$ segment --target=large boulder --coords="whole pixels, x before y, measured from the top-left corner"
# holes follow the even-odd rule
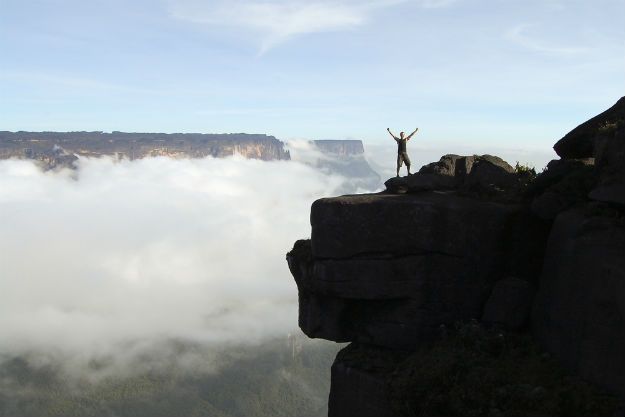
[[[459,178],[462,179],[470,172],[473,164],[477,156],[461,156],[453,154],[448,154],[441,157],[439,161],[428,164],[424,166],[419,170],[419,174],[434,174]]]
[[[513,167],[499,157],[488,155],[461,156],[453,154],[443,155],[439,161],[428,164],[422,167],[419,172],[405,177],[397,177],[389,179],[385,184],[387,192],[394,193],[417,193],[425,191],[459,189],[476,191],[509,189],[518,184],[518,177]]]
[[[619,393],[625,396],[625,305],[625,228],[619,218],[587,217],[583,209],[573,209],[562,213],[555,220],[548,242],[540,284],[532,314],[532,329],[534,334],[547,350],[551,352],[570,369],[577,371],[582,377]]]
[[[590,199],[623,207],[625,198],[623,192],[625,188],[625,97],[621,97],[612,107],[575,128],[554,145],[555,150],[563,159],[582,158],[591,157],[595,159],[598,180],[596,189],[588,195]]]
[[[595,165],[595,158],[584,158],[582,159],[563,159],[551,160],[540,174],[533,181],[529,190],[529,193],[533,195],[537,195],[543,192],[552,186],[560,182],[571,174],[581,170],[587,170]]]
[[[488,188],[493,187],[503,189],[513,187],[517,182],[517,177],[513,168],[505,161],[498,157],[489,155],[484,155],[475,160],[470,171],[466,177],[464,185],[468,187],[473,187]]]
[[[613,106],[607,110],[583,123],[568,133],[554,145],[555,152],[562,158],[568,159],[594,157],[598,154],[604,154],[603,149],[610,138],[615,132],[623,127],[625,122],[625,97],[621,97]]]
[[[588,194],[597,184],[598,179],[594,165],[594,157],[585,159],[569,159],[553,160],[548,163],[546,170],[537,177],[530,185],[527,195],[533,198],[531,204],[532,212],[543,220],[554,220],[558,214],[576,205],[585,204],[588,200]]]

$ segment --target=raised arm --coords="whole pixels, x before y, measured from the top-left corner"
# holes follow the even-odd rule
[[[387,128],[387,130],[392,137],[396,140],[398,140],[398,138],[393,134],[392,133],[390,130],[390,128]]]
[[[406,139],[406,140],[410,140],[410,139],[418,130],[418,128],[416,128],[415,131],[410,134]]]

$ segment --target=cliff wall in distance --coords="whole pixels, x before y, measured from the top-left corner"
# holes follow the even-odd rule
[[[284,143],[272,136],[261,134],[253,134],[237,133],[233,134],[165,133],[128,133],[115,131],[110,133],[100,132],[16,132],[0,131],[0,159],[17,158],[37,159],[50,165],[56,157],[72,155],[90,157],[111,156],[133,160],[147,157],[164,156],[175,158],[225,157],[239,154],[247,158],[266,160],[290,160],[289,151],[284,149]]]
[[[314,140],[310,142],[323,156],[315,161],[313,166],[329,174],[337,174],[342,176],[346,179],[344,188],[338,191],[347,194],[357,192],[357,190],[375,190],[380,188],[382,184],[380,176],[369,164],[365,157],[364,146],[361,140]]]

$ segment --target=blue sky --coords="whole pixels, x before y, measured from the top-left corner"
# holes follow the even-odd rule
[[[410,130],[420,126],[420,141],[512,148],[547,149],[571,128],[613,104],[625,91],[625,0],[483,0],[334,0],[270,0],[262,1],[240,0],[0,0],[0,130],[96,130],[270,133],[282,139],[359,138],[375,144],[387,140],[385,129]]]

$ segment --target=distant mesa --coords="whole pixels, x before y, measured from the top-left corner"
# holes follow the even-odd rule
[[[16,132],[0,131],[0,159],[23,158],[38,160],[47,170],[61,165],[70,166],[67,159],[59,159],[58,150],[62,149],[64,154],[91,157],[111,156],[116,158],[133,160],[147,157],[164,156],[175,158],[201,158],[209,156],[220,158],[239,154],[247,158],[265,160],[289,160],[290,156],[283,143],[274,137],[262,134],[252,134],[238,133],[234,134],[164,133],[128,133],[115,131],[111,133],[97,132]]]
[[[283,142],[270,135],[237,133],[225,134],[173,133],[128,133],[116,131],[109,133],[99,131],[87,132],[18,132],[0,131],[0,160],[12,158],[34,160],[45,170],[55,169],[64,167],[75,168],[78,157],[97,157],[108,156],[117,159],[133,160],[142,158],[163,156],[173,158],[201,158],[208,157],[221,158],[237,155],[250,159],[269,161],[291,159],[290,153]],[[364,157],[364,146],[361,140],[315,140],[310,142],[326,157],[313,162],[314,167],[328,174],[344,176],[346,180],[339,193],[352,192],[360,189],[373,190],[381,185],[380,177],[369,165]]]

